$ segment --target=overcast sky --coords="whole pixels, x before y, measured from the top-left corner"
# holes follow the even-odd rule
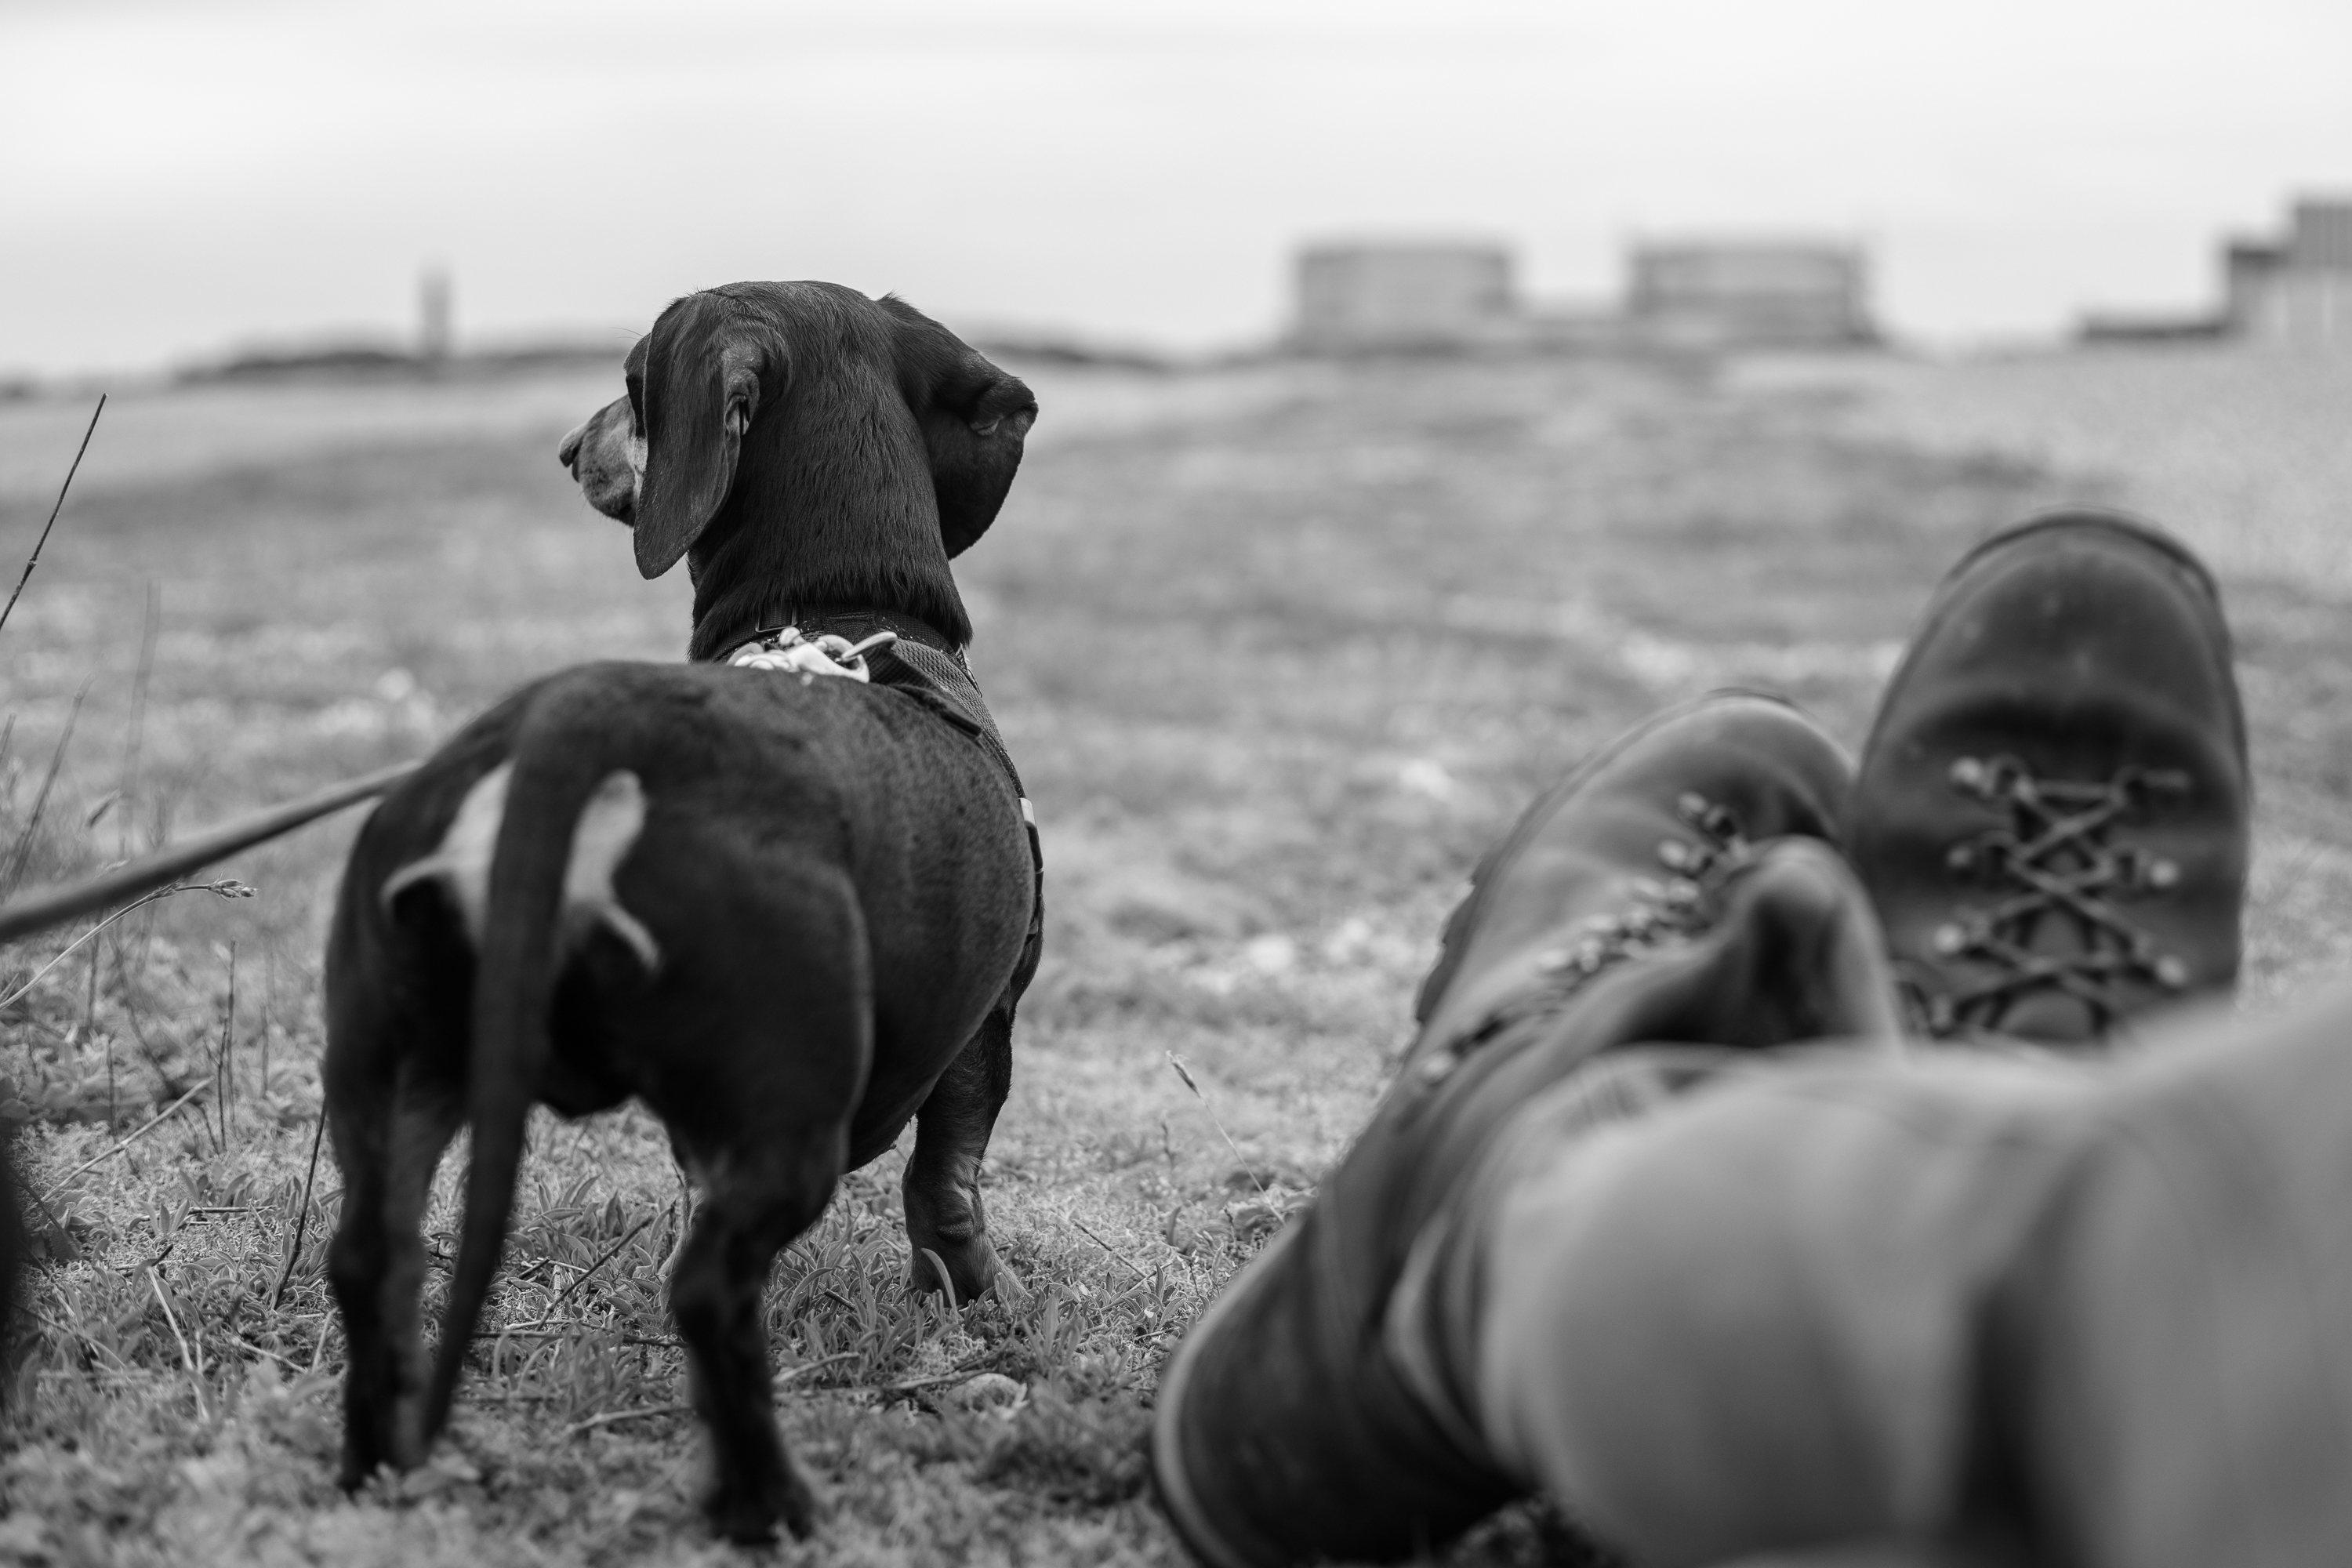
[[[2271,226],[2295,190],[2352,190],[2352,5],[2343,0],[1623,0],[1611,5],[1512,0],[1010,0],[836,4],[481,0],[326,4],[0,0],[0,372],[147,367],[246,342],[409,329],[421,266],[450,268],[461,339],[640,327],[674,294],[740,278],[820,277],[905,295],[958,325],[1028,324],[1186,347],[1250,339],[1281,324],[1290,248],[1304,237],[1444,233],[1508,240],[1534,296],[1608,297],[1628,237],[1751,233],[1848,235],[1872,247],[1882,312],[1896,330],[1946,340],[2053,331],[2084,306],[2194,308],[2210,296],[2217,235]]]

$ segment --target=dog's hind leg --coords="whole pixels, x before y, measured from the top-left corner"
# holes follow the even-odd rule
[[[464,1116],[458,1085],[427,1079],[413,1057],[403,1063],[390,1083],[366,1086],[357,1094],[330,1079],[329,1112],[345,1188],[341,1221],[329,1254],[329,1272],[348,1339],[344,1443],[339,1479],[347,1489],[357,1487],[382,1463],[410,1469],[425,1458],[420,1410],[428,1373],[420,1339],[420,1298],[425,1262],[420,1232],[436,1168]]]
[[[815,1498],[790,1458],[776,1423],[761,1301],[776,1255],[822,1213],[845,1157],[845,1135],[838,1133],[731,1149],[700,1165],[705,1195],[671,1280],[671,1303],[676,1324],[688,1352],[692,1400],[710,1436],[716,1476],[706,1507],[714,1529],[726,1539],[747,1545],[771,1541],[779,1520],[796,1536],[805,1536],[814,1524]]]
[[[1009,1093],[1012,1069],[1012,1006],[1000,1003],[937,1082],[919,1110],[917,1142],[901,1185],[911,1250],[910,1283],[917,1289],[950,1289],[956,1302],[970,1302],[993,1287],[999,1266],[987,1229],[980,1186],[982,1161],[996,1119]]]
[[[675,944],[657,1024],[661,1043],[644,1091],[701,1190],[701,1201],[669,1283],[673,1318],[688,1353],[692,1399],[710,1437],[715,1483],[704,1505],[713,1526],[725,1538],[746,1544],[772,1539],[779,1521],[799,1536],[814,1526],[816,1500],[791,1462],[776,1423],[761,1297],[776,1255],[821,1215],[847,1158],[851,1124],[873,1063],[873,1008],[867,941],[853,887],[837,867],[787,854],[768,858],[720,858],[693,882],[686,909],[701,921],[702,941]],[[656,910],[653,929],[683,918]]]

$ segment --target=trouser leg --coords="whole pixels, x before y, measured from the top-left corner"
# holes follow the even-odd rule
[[[1475,1419],[1495,1454],[1645,1564],[1698,1563],[1879,1541],[2008,1549],[2025,1560],[2156,1567],[2352,1560],[2352,1005],[2343,1001],[2254,1031],[2211,1020],[2183,1026],[2184,1038],[2120,1067],[1951,1056],[1888,1063],[1814,1058],[1752,1068],[1633,1120],[1514,1147],[1457,1267],[1476,1306],[1445,1358],[1466,1363]],[[1538,1100],[1524,1114],[1530,1126],[1559,1108]]]
[[[1478,1417],[1491,1446],[1586,1522],[1646,1563],[1705,1563],[1770,1548],[1939,1534],[1959,1520],[1980,1332],[1969,1305],[1997,1283],[2067,1170],[2085,1094],[2079,1072],[1983,1058],[1912,1065],[1784,1061],[1702,1090],[1682,1102],[1532,1152],[1489,1208],[1479,1247],[1484,1300],[1475,1351]]]

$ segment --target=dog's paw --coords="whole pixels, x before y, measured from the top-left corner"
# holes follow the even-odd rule
[[[336,1486],[346,1494],[357,1493],[380,1468],[373,1454],[356,1450],[347,1443],[337,1469]]]
[[[990,1292],[998,1273],[998,1260],[987,1229],[985,1211],[975,1183],[919,1184],[909,1178],[905,1194],[907,1235],[910,1245],[908,1289],[916,1293],[946,1291],[959,1307]]]
[[[911,1254],[908,1289],[918,1294],[945,1290],[955,1306],[963,1306],[992,1291],[999,1275],[999,1265],[995,1250],[985,1232],[958,1242],[939,1237],[916,1241]]]
[[[722,1539],[738,1545],[757,1546],[776,1542],[779,1523],[796,1539],[804,1539],[813,1532],[822,1515],[822,1506],[813,1491],[797,1473],[787,1468],[761,1486],[724,1487],[709,1498],[704,1508],[713,1531]]]

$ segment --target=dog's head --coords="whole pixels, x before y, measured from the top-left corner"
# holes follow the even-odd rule
[[[968,637],[944,563],[976,541],[996,517],[1016,470],[1037,404],[1027,387],[909,305],[822,282],[737,284],[685,297],[667,307],[625,362],[627,393],[565,437],[559,454],[595,508],[634,526],[640,573],[653,579],[688,555],[702,597],[747,579],[774,603],[859,602],[902,609]]]
[[[627,394],[602,408],[563,437],[559,447],[559,461],[572,474],[589,504],[600,512],[633,526],[636,501],[646,466],[646,447],[640,416],[642,383],[647,339],[640,337],[624,361]]]

